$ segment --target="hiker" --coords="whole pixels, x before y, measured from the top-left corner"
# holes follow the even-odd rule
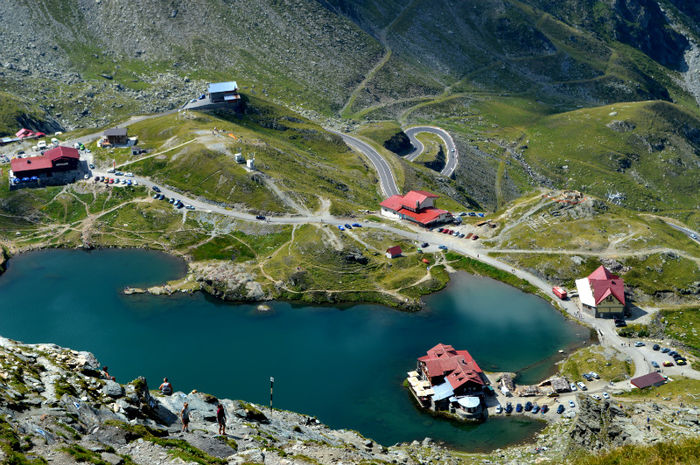
[[[182,424],[182,428],[181,432],[189,432],[188,427],[190,419],[189,416],[190,412],[189,411],[189,406],[188,402],[184,402],[183,408],[181,409],[180,413],[180,417]]]
[[[220,402],[217,406],[216,416],[219,428],[219,434],[225,436],[226,434],[225,430],[226,426],[226,420],[225,411],[223,406]]]
[[[108,372],[108,368],[107,366],[103,366],[102,370],[103,372],[103,376],[105,379],[115,381],[115,377],[111,376]]]
[[[171,383],[170,384],[167,377],[163,378],[163,382],[159,387],[159,389],[163,395],[168,396],[169,396],[173,393],[173,389]]]

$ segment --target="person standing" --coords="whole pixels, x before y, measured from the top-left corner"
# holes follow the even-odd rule
[[[220,402],[217,406],[216,414],[219,430],[219,435],[226,435],[225,428],[226,430],[226,419],[225,410],[222,404]]]
[[[182,432],[189,432],[188,426],[190,421],[189,413],[189,406],[188,402],[185,402],[180,412],[180,417],[182,424]]]

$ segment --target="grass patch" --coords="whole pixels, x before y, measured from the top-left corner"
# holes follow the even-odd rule
[[[661,398],[668,399],[675,402],[691,405],[699,405],[700,403],[696,398],[696,394],[700,391],[700,380],[696,380],[682,377],[679,376],[668,382],[660,386],[652,386],[642,390],[636,389],[622,394],[619,396],[631,399],[640,399]]]
[[[700,357],[700,320],[700,307],[684,307],[679,309],[669,310],[660,310],[658,316],[664,326],[664,332],[668,337],[672,338],[687,347],[696,357]]]
[[[620,358],[622,354],[615,352],[613,355],[608,352],[612,349],[606,349],[598,345],[595,345],[578,350],[571,355],[559,365],[559,371],[570,380],[575,382],[582,379],[582,374],[594,371],[604,380],[619,381],[629,378],[633,370],[631,363]]]
[[[566,461],[572,465],[637,465],[642,463],[646,465],[654,465],[687,464],[696,463],[700,457],[700,438],[688,438],[670,442],[663,442],[650,445],[628,445],[599,454],[593,454],[582,451],[571,455]]]

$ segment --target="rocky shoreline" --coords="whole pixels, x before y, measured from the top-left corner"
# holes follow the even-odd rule
[[[484,453],[466,453],[451,450],[428,439],[386,447],[354,431],[332,429],[310,416],[256,405],[238,400],[221,399],[195,391],[164,396],[149,389],[147,381],[141,377],[123,385],[106,378],[99,362],[91,353],[74,351],[51,344],[24,344],[0,337],[0,463],[38,463],[67,464],[79,461],[112,465],[197,463],[202,464],[232,464],[255,463],[287,465],[293,463],[383,463],[406,464],[431,463],[539,463],[544,460],[559,463],[570,453],[581,448],[594,451],[627,444],[639,444],[695,436],[699,433],[698,410],[667,405],[660,401],[628,405],[598,402],[587,396],[580,396],[581,412],[576,419],[565,419],[549,426],[530,443]],[[216,405],[223,404],[227,417],[227,436],[217,435]],[[179,413],[186,400],[190,406],[190,431],[182,433]],[[651,417],[653,428],[645,428],[644,417]],[[669,429],[659,425],[661,420],[673,422]]]

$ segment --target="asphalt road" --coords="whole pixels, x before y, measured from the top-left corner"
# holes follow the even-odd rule
[[[387,197],[400,194],[392,171],[389,165],[383,157],[373,148],[365,142],[355,137],[336,131],[328,130],[342,137],[346,144],[365,155],[374,166],[379,177],[381,191]]]
[[[404,157],[410,161],[415,161],[424,150],[424,146],[415,136],[420,133],[431,133],[439,136],[443,141],[447,150],[445,167],[441,170],[440,174],[450,178],[453,174],[458,164],[458,152],[454,141],[448,132],[440,128],[431,126],[416,126],[404,130],[415,149]]]
[[[687,228],[680,226],[670,222],[666,221],[667,224],[673,228],[682,232],[696,242],[700,243],[700,233],[697,232]]]

